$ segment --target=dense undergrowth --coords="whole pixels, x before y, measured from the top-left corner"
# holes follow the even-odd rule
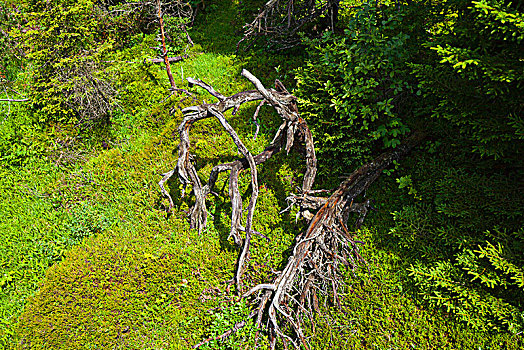
[[[302,99],[302,112],[314,128],[322,156],[319,188],[331,187],[344,175],[382,149],[394,146],[402,135],[427,123],[432,128],[430,138],[417,152],[385,173],[366,195],[375,200],[377,210],[370,214],[358,238],[365,243],[361,252],[369,264],[347,277],[348,290],[340,310],[325,301],[315,327],[308,328],[312,347],[342,349],[517,349],[522,347],[522,285],[522,263],[516,252],[521,251],[522,202],[520,173],[492,158],[463,152],[472,140],[447,143],[445,138],[463,125],[442,127],[450,117],[420,120],[427,112],[418,95],[440,107],[439,113],[450,113],[427,85],[414,78],[429,75],[427,61],[404,64],[409,38],[395,33],[397,20],[369,24],[373,8],[352,23],[355,8],[348,9],[340,21],[363,32],[344,42],[332,34],[322,42],[308,41],[309,49],[277,54],[257,50],[238,55],[234,53],[243,25],[262,2],[213,1],[205,3],[189,32],[197,46],[179,50],[190,57],[172,66],[177,86],[188,89],[183,77],[200,78],[227,96],[252,87],[240,77],[240,68],[247,68],[269,86],[278,77]],[[182,94],[168,96],[168,81],[162,66],[143,62],[144,58],[157,56],[155,33],[130,34],[130,38],[104,53],[103,61],[113,62],[103,68],[119,88],[118,105],[106,118],[78,128],[61,117],[46,118],[37,104],[11,104],[2,111],[0,131],[0,346],[7,348],[48,349],[188,349],[207,338],[220,335],[246,316],[249,305],[237,301],[227,282],[233,277],[238,248],[228,239],[230,208],[225,176],[218,178],[218,195],[209,201],[209,226],[202,234],[190,229],[185,216],[193,199],[183,198],[177,180],[167,183],[177,208],[167,215],[167,201],[161,197],[157,184],[162,173],[176,166],[177,127],[181,120],[181,108],[213,98],[194,87],[195,100]],[[260,284],[284,264],[295,236],[306,223],[296,222],[294,212],[279,214],[287,205],[284,199],[300,183],[303,166],[301,154],[276,156],[260,168],[260,195],[254,228],[269,238],[269,242],[255,235],[246,281]],[[234,145],[214,120],[197,123],[191,136],[197,169],[207,177],[213,165],[239,157]],[[249,105],[227,118],[253,152],[261,151],[270,141],[279,124],[269,107],[260,114],[261,133],[253,140],[255,126],[250,119],[257,105]],[[244,348],[252,345],[256,330],[250,323],[224,343],[211,342],[201,348]],[[12,67],[18,80],[12,87],[28,89],[31,68]],[[249,173],[240,174],[242,198],[249,201]],[[392,84],[379,94],[369,85],[369,73],[380,84]],[[375,28],[382,23],[389,36],[378,30],[365,34],[365,25]],[[369,62],[378,55],[383,58],[377,68]],[[344,97],[332,98],[339,90],[349,91]],[[333,128],[349,120],[347,128]],[[352,64],[339,55],[355,58]],[[338,69],[333,62],[347,64]],[[346,81],[332,79],[338,74]]]

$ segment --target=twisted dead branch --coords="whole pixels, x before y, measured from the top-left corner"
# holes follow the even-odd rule
[[[335,305],[341,306],[340,295],[344,293],[344,279],[342,275],[345,269],[355,270],[359,263],[365,263],[359,252],[359,243],[347,227],[347,223],[350,211],[360,213],[355,226],[359,228],[368,212],[372,207],[369,199],[360,204],[354,202],[380,175],[387,166],[407,153],[422,140],[423,135],[415,133],[396,149],[383,154],[355,171],[346,179],[329,198],[313,197],[310,193],[289,196],[288,200],[304,209],[319,210],[312,218],[306,231],[297,236],[293,251],[284,269],[269,283],[257,285],[243,296],[248,297],[256,293],[254,303],[259,305],[255,308],[257,312],[256,325],[260,329],[265,318],[272,350],[279,338],[286,344],[290,343],[298,349],[300,343],[308,350],[308,342],[303,330],[304,316],[313,323],[312,310],[318,311],[317,293],[331,297]],[[281,327],[282,323],[290,325],[293,331],[293,335],[285,334]]]
[[[192,347],[197,348],[214,340],[223,340],[247,324],[246,320],[254,318],[257,329],[265,329],[269,335],[270,347],[274,349],[279,338],[283,343],[285,349],[290,344],[299,349],[301,344],[305,349],[309,349],[308,337],[304,333],[304,322],[308,321],[314,325],[313,312],[319,312],[318,295],[322,295],[325,299],[330,298],[336,306],[341,307],[341,297],[346,291],[343,274],[349,269],[353,274],[359,263],[366,264],[359,252],[359,245],[364,243],[356,240],[353,232],[347,226],[350,212],[359,213],[354,229],[359,229],[372,206],[370,198],[358,204],[354,200],[368,189],[369,187],[392,162],[404,156],[424,138],[423,134],[417,132],[407,139],[397,148],[383,154],[356,170],[328,197],[316,197],[312,194],[328,192],[324,190],[311,191],[296,195],[292,194],[287,199],[291,206],[298,205],[302,211],[317,210],[316,214],[311,216],[309,227],[296,237],[293,252],[283,270],[277,273],[271,282],[254,286],[241,297],[246,298],[255,297],[251,300],[254,307],[244,321],[237,323],[234,327],[223,334],[206,340]],[[289,326],[290,331],[284,332],[285,326]]]
[[[268,0],[252,22],[244,26],[244,35],[237,45],[237,52],[242,44],[246,44],[245,50],[255,43],[257,39],[263,37],[267,40],[267,44],[270,49],[281,50],[290,48],[299,44],[301,40],[298,33],[302,31],[309,32],[309,34],[320,34],[322,31],[321,25],[316,26],[306,31],[304,27],[323,16],[327,15],[329,21],[323,26],[333,29],[337,19],[338,11],[340,0],[313,0],[303,1],[289,0],[285,1],[275,0]]]
[[[206,83],[198,79],[188,78],[189,84],[199,86],[218,99],[217,103],[189,107],[182,110],[184,118],[178,129],[180,138],[179,151],[179,156],[176,168],[164,174],[162,179],[159,183],[162,193],[169,201],[169,211],[174,207],[172,198],[164,186],[165,182],[176,172],[183,186],[183,196],[187,186],[191,184],[196,203],[190,210],[190,224],[192,228],[197,228],[200,232],[205,228],[207,221],[206,197],[213,192],[219,173],[229,170],[229,195],[232,203],[231,226],[230,235],[238,246],[242,246],[235,276],[235,283],[239,288],[245,263],[249,258],[249,250],[251,237],[254,232],[252,227],[253,217],[258,196],[258,179],[256,166],[264,162],[283,149],[289,153],[296,139],[302,140],[305,145],[307,170],[303,180],[302,191],[306,194],[313,185],[316,173],[316,159],[312,136],[306,122],[299,116],[295,97],[289,93],[280,81],[275,81],[275,89],[266,89],[261,82],[247,70],[243,70],[242,75],[254,85],[256,90],[244,91],[228,97],[224,96]],[[215,166],[212,170],[207,183],[203,185],[191,160],[189,133],[192,126],[196,122],[213,116],[218,119],[222,126],[228,133],[237,147],[243,158],[236,161]],[[232,108],[235,115],[243,103],[252,101],[264,101],[274,107],[282,119],[282,123],[272,141],[260,154],[253,156],[223,115]],[[241,224],[242,200],[238,186],[239,171],[250,168],[252,193],[248,206],[245,226]],[[245,238],[241,237],[241,232],[245,232]]]
[[[268,283],[256,285],[242,295],[243,298],[252,298],[254,307],[247,319],[255,318],[256,328],[267,330],[272,350],[280,338],[286,348],[290,344],[297,348],[301,345],[308,349],[308,340],[304,332],[304,322],[313,322],[313,311],[319,311],[317,295],[322,294],[341,308],[341,295],[345,292],[344,273],[349,270],[354,271],[360,263],[365,263],[359,252],[359,242],[346,224],[351,212],[359,213],[354,228],[359,229],[371,207],[371,199],[359,203],[355,202],[393,161],[403,156],[422,140],[423,135],[415,133],[395,149],[383,154],[356,170],[334,191],[312,190],[316,172],[316,159],[312,136],[307,124],[299,115],[295,97],[277,80],[274,89],[266,89],[259,80],[245,69],[241,74],[254,85],[256,90],[245,91],[226,97],[211,86],[200,80],[188,78],[189,84],[199,86],[218,99],[217,103],[194,106],[183,109],[184,118],[178,129],[180,137],[179,156],[176,168],[164,174],[159,185],[164,196],[168,198],[170,211],[174,206],[172,198],[163,185],[176,172],[184,187],[183,196],[189,184],[195,196],[195,203],[189,214],[191,226],[201,231],[207,224],[206,197],[213,192],[219,173],[229,171],[229,194],[232,205],[230,236],[241,248],[234,280],[240,292],[242,274],[249,257],[250,239],[254,231],[252,225],[258,193],[257,165],[261,164],[283,149],[289,152],[296,141],[304,142],[306,153],[306,171],[303,182],[298,194],[292,194],[286,199],[289,204],[288,210],[293,206],[299,206],[299,214],[310,221],[309,228],[297,236],[292,253],[284,269]],[[244,158],[231,162],[218,165],[212,169],[207,183],[203,186],[191,159],[189,133],[195,122],[215,116],[229,135]],[[268,103],[274,108],[282,119],[282,123],[272,141],[260,154],[253,156],[223,115],[226,111],[232,109],[234,115],[242,104],[252,101],[261,101],[252,119],[256,120],[261,104]],[[245,227],[241,224],[242,202],[238,186],[238,176],[242,169],[250,169],[252,193],[248,206]],[[243,321],[219,337],[206,340],[194,347],[198,347],[211,341],[224,339],[248,323]],[[329,197],[317,197],[316,195],[333,191]],[[241,236],[240,232],[245,232],[245,238]],[[309,211],[316,211],[315,216]]]

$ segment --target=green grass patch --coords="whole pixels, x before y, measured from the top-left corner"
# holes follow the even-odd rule
[[[201,233],[189,229],[186,213],[193,203],[191,195],[181,198],[181,188],[175,176],[166,184],[175,202],[174,213],[167,215],[167,200],[161,197],[158,185],[162,173],[174,168],[177,158],[177,128],[182,118],[180,108],[198,103],[180,94],[168,97],[168,79],[161,65],[125,63],[130,60],[139,62],[156,54],[149,47],[156,45],[153,35],[134,38],[134,46],[116,53],[111,58],[115,63],[110,70],[122,88],[120,109],[112,117],[112,124],[98,134],[57,129],[26,138],[19,154],[7,152],[17,140],[16,119],[4,125],[0,149],[12,156],[10,169],[2,170],[0,181],[0,347],[29,349],[187,349],[209,337],[219,335],[244,318],[248,311],[246,303],[236,301],[227,283],[233,277],[238,249],[228,237],[231,211],[225,173],[218,178],[216,189],[218,196],[211,196],[207,202],[209,212],[208,227]],[[445,312],[433,311],[421,302],[409,282],[406,250],[394,248],[399,239],[387,235],[394,224],[391,212],[414,200],[390,177],[384,177],[369,190],[369,195],[377,200],[378,211],[370,214],[358,237],[365,242],[361,252],[369,263],[369,270],[363,266],[355,275],[347,274],[348,291],[342,298],[343,307],[340,311],[326,301],[316,318],[317,326],[308,328],[313,348],[353,349],[516,349],[523,346],[518,336],[476,331],[456,322]],[[250,69],[268,88],[278,77],[292,90],[294,83],[291,71],[304,61],[301,53],[271,54],[260,51],[245,53],[238,57],[233,54],[242,24],[250,20],[260,1],[244,3],[217,1],[206,2],[206,9],[198,16],[191,34],[198,45],[188,51],[190,58],[171,66],[178,87],[188,88],[183,78],[192,77],[202,79],[226,96],[254,87],[239,75],[242,68]],[[270,241],[254,235],[250,261],[244,276],[247,285],[265,282],[286,263],[295,235],[305,228],[305,221],[294,222],[294,213],[278,214],[286,206],[285,197],[301,183],[305,163],[300,155],[277,155],[259,168],[260,193],[253,228],[268,237]],[[210,119],[195,124],[191,133],[192,152],[202,180],[206,180],[214,165],[240,158],[236,147],[216,120]],[[253,138],[255,127],[251,119],[257,103],[245,104],[235,116],[225,116],[254,154],[260,152],[272,139],[280,121],[270,107],[264,107],[258,119],[262,127],[257,140]],[[254,328],[250,325],[224,343],[209,343],[208,349],[246,348],[253,344]],[[82,156],[70,162],[63,162],[65,149],[55,141],[80,135],[85,138],[75,146]],[[249,170],[240,174],[240,190],[246,206],[251,193]],[[214,102],[214,98],[197,87],[191,89],[199,101]],[[41,137],[44,145],[33,152],[30,140]],[[338,186],[338,179],[330,179],[317,187]],[[106,142],[110,148],[102,151],[101,142]]]
[[[167,184],[178,205],[176,211],[168,216],[165,211],[167,202],[160,195],[157,183],[161,174],[176,165],[176,128],[181,120],[180,112],[176,112],[175,118],[166,116],[158,133],[158,123],[138,123],[122,118],[113,131],[113,148],[102,152],[77,168],[54,175],[45,187],[46,195],[41,201],[45,203],[35,215],[43,218],[48,211],[64,218],[55,231],[77,240],[60,248],[60,257],[41,267],[27,293],[28,299],[18,300],[18,307],[25,308],[16,325],[15,320],[19,313],[12,313],[9,322],[11,334],[16,333],[14,346],[24,348],[188,348],[209,335],[208,326],[216,322],[216,314],[205,310],[214,309],[231,296],[226,291],[226,281],[232,278],[238,250],[228,241],[230,208],[225,174],[219,178],[216,189],[222,189],[219,198],[210,201],[210,226],[201,234],[189,229],[184,211],[191,205],[191,197],[180,199],[180,188],[175,177]],[[255,228],[270,238],[270,243],[257,236],[253,242],[253,259],[246,274],[247,280],[253,283],[261,281],[269,275],[270,269],[277,269],[296,232],[290,216],[279,216],[284,197],[300,177],[292,164],[301,161],[297,156],[282,165],[283,156],[264,166],[260,173],[261,184],[258,213],[255,217]],[[238,157],[238,152],[229,137],[213,119],[196,124],[191,135],[193,147],[202,178],[207,177],[213,165]],[[232,94],[247,88],[249,84],[239,76],[239,68],[231,58],[218,54],[200,54],[182,64],[185,74],[204,79],[225,94]],[[259,115],[268,125],[255,141],[252,137],[254,127],[247,121],[257,104],[251,104],[234,116],[228,116],[230,122],[246,140],[246,145],[256,152],[261,151],[272,137],[271,125],[278,125],[268,107]],[[247,203],[250,194],[249,173],[242,173],[240,179],[243,196]],[[50,217],[40,221],[45,225],[60,221]],[[42,169],[48,176],[55,173]],[[76,220],[77,226],[68,224]],[[210,98],[202,93],[200,98]],[[6,201],[9,207],[14,202]],[[167,112],[159,110],[158,115]]]
[[[176,143],[162,136],[148,138],[148,143],[126,152],[119,149],[113,149],[88,162],[85,167],[93,180],[86,194],[100,205],[114,210],[114,222],[110,228],[69,251],[63,261],[49,269],[39,291],[30,301],[20,319],[18,338],[22,348],[84,348],[89,345],[93,348],[141,348],[160,347],[185,348],[196,343],[206,335],[206,324],[212,323],[212,314],[205,312],[229,297],[225,291],[226,281],[232,278],[238,250],[227,241],[229,213],[227,191],[221,193],[221,197],[210,210],[214,215],[209,227],[201,234],[189,229],[183,212],[191,202],[176,195],[178,210],[167,218],[157,186],[158,174],[174,166],[176,158],[172,153]],[[283,232],[278,213],[279,207],[273,190],[263,189],[260,196],[260,210],[256,216],[255,228],[272,239],[270,243],[258,238],[254,239],[254,259],[247,274],[255,282],[268,274],[270,268],[278,268],[283,252],[291,243],[294,231]],[[211,121],[195,128],[196,134],[202,139],[204,133],[211,142],[207,144],[226,156],[235,154],[224,139],[225,134],[209,127],[215,122]],[[248,192],[249,176],[242,176],[242,192]],[[169,183],[174,195],[179,191],[175,180]],[[218,184],[218,189],[226,181],[223,175]],[[201,170],[203,174],[211,170],[208,165]],[[171,133],[174,123],[165,126]],[[196,147],[197,157],[204,150]]]

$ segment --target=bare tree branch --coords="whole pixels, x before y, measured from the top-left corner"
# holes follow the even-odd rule
[[[354,235],[346,226],[351,212],[360,214],[354,226],[358,229],[371,208],[371,199],[366,199],[360,203],[354,202],[380,175],[384,169],[394,161],[405,155],[422,140],[423,135],[415,133],[396,148],[381,155],[353,172],[334,191],[312,190],[316,174],[316,158],[312,136],[306,122],[299,115],[295,97],[277,80],[274,89],[264,87],[262,83],[248,71],[243,70],[241,74],[254,85],[256,90],[244,91],[228,97],[215,90],[212,86],[198,79],[188,78],[189,84],[199,86],[218,99],[216,103],[188,107],[182,110],[184,118],[178,128],[180,137],[179,154],[176,168],[164,174],[159,184],[163,195],[169,199],[169,209],[173,209],[173,200],[163,185],[176,172],[184,188],[184,196],[187,185],[192,185],[195,202],[189,213],[191,227],[202,231],[207,222],[206,197],[213,192],[219,173],[229,171],[229,194],[232,207],[230,235],[241,248],[234,280],[239,292],[244,292],[243,298],[251,297],[254,308],[248,319],[256,317],[255,324],[260,330],[264,319],[272,350],[280,338],[286,348],[289,343],[296,348],[303,347],[309,350],[308,339],[304,333],[304,316],[313,322],[312,310],[319,311],[317,293],[330,296],[335,305],[341,306],[341,296],[345,291],[344,270],[354,271],[360,264],[365,263],[359,251],[360,241],[355,240]],[[297,205],[300,213],[310,221],[309,227],[297,236],[292,253],[285,267],[270,282],[257,285],[247,290],[242,285],[242,274],[249,260],[251,235],[255,232],[252,227],[258,193],[257,165],[261,164],[283,149],[289,152],[296,141],[304,145],[306,156],[306,170],[301,188],[286,199],[290,207]],[[227,131],[243,157],[235,161],[217,165],[211,171],[207,182],[203,187],[189,152],[190,147],[189,132],[194,123],[210,117],[217,118],[223,129]],[[254,115],[255,120],[263,103],[269,103],[283,120],[270,144],[260,153],[253,156],[223,115],[230,108],[235,113],[242,104],[252,101],[261,101]],[[248,207],[245,227],[241,223],[242,203],[238,183],[239,172],[244,169],[250,169],[252,193]],[[223,339],[247,324],[244,320],[220,336],[208,339],[199,344],[195,348],[214,340]],[[292,332],[285,332],[283,324],[291,326]],[[330,197],[316,197],[317,194],[331,193]],[[313,216],[308,210],[317,211]],[[245,239],[239,233],[245,231]]]
[[[302,31],[318,36],[323,31],[320,25],[312,27],[314,30],[305,31],[305,26],[322,17],[329,17],[329,23],[325,23],[324,27],[328,27],[332,29],[337,21],[338,11],[340,0],[306,0],[302,1],[290,0],[283,1],[277,0],[268,0],[252,22],[244,26],[244,35],[237,45],[237,51],[240,49],[241,45],[246,44],[245,49],[253,45],[257,39],[264,38],[269,48],[277,50],[284,50],[295,46],[300,43],[300,36],[297,34]]]
[[[30,100],[27,98],[23,99],[0,99],[0,102],[26,102]]]
[[[162,193],[169,201],[169,210],[173,209],[173,200],[164,186],[167,180],[176,172],[184,188],[184,196],[187,185],[191,185],[195,198],[195,204],[190,211],[190,223],[192,228],[196,228],[201,232],[207,223],[207,212],[205,200],[208,194],[212,193],[216,181],[220,172],[230,171],[229,182],[229,195],[232,203],[231,226],[230,235],[238,246],[242,246],[235,276],[235,282],[240,289],[242,275],[245,263],[249,260],[249,251],[251,236],[254,232],[252,225],[258,193],[258,183],[256,166],[264,162],[284,147],[289,153],[296,136],[305,140],[307,159],[306,164],[308,169],[304,181],[304,191],[310,191],[316,172],[316,159],[314,151],[312,137],[305,121],[299,117],[295,97],[290,94],[279,81],[275,82],[277,89],[266,89],[260,81],[246,70],[242,70],[242,75],[248,79],[258,89],[243,92],[227,97],[220,93],[203,81],[191,78],[187,79],[190,84],[200,86],[220,101],[213,104],[204,104],[183,109],[184,118],[178,129],[180,137],[179,156],[176,169],[163,174],[163,179],[159,183]],[[195,122],[210,117],[214,117],[218,119],[224,129],[228,132],[239,151],[245,157],[234,162],[218,165],[213,168],[206,186],[202,185],[196,169],[191,161],[189,134],[190,129]],[[260,154],[253,156],[224,117],[224,113],[231,108],[235,114],[243,103],[258,100],[267,101],[277,110],[283,121],[272,142]],[[252,193],[248,207],[245,227],[241,224],[242,200],[238,186],[238,177],[241,170],[250,168]],[[245,238],[242,238],[240,232],[245,232]]]

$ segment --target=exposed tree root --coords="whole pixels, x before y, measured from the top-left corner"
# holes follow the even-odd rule
[[[358,242],[346,225],[350,212],[356,212],[360,214],[356,224],[357,229],[361,225],[371,206],[369,200],[359,203],[354,203],[354,199],[364,192],[379,176],[386,167],[405,154],[424,137],[420,134],[414,134],[396,149],[381,155],[352,173],[329,198],[314,197],[306,193],[287,198],[304,209],[318,209],[306,231],[297,236],[293,252],[284,269],[270,283],[257,285],[243,296],[247,297],[256,293],[255,303],[258,303],[256,324],[259,329],[262,325],[262,321],[266,320],[269,333],[271,348],[275,347],[278,337],[285,343],[292,343],[297,349],[300,343],[307,349],[309,348],[307,338],[304,334],[302,324],[305,315],[313,323],[312,310],[318,310],[317,292],[331,297],[336,305],[340,306],[340,295],[344,290],[344,280],[341,274],[341,266],[354,270],[360,262],[365,262],[359,253]],[[282,322],[291,326],[294,334],[285,334],[280,326]]]
[[[356,170],[328,197],[316,197],[315,195],[332,191],[321,190],[311,191],[316,173],[316,159],[312,136],[305,121],[299,117],[295,97],[290,94],[280,82],[276,80],[276,89],[266,89],[257,78],[244,69],[241,74],[255,86],[256,90],[246,91],[227,97],[216,91],[213,87],[199,80],[188,78],[190,84],[200,86],[218,99],[217,103],[194,106],[183,109],[184,118],[178,129],[180,137],[179,156],[176,168],[165,174],[159,183],[162,193],[169,199],[170,211],[173,207],[173,200],[163,185],[176,172],[185,189],[191,184],[196,201],[189,214],[191,226],[201,231],[207,224],[206,197],[213,191],[219,173],[229,171],[229,194],[232,204],[231,227],[230,235],[241,248],[234,281],[239,291],[245,289],[241,287],[241,278],[249,253],[251,235],[255,232],[252,226],[258,191],[257,166],[281,150],[289,152],[296,139],[304,142],[306,153],[306,173],[299,193],[290,195],[287,199],[289,206],[286,210],[295,205],[300,208],[299,214],[310,220],[308,229],[297,236],[293,251],[284,269],[275,276],[270,283],[259,284],[243,294],[244,298],[253,297],[254,309],[248,318],[256,318],[256,327],[261,330],[263,321],[269,336],[271,348],[275,347],[278,339],[282,340],[286,348],[290,343],[298,349],[300,345],[309,348],[303,325],[307,317],[313,323],[313,311],[318,309],[317,293],[331,298],[335,305],[341,306],[340,294],[344,292],[344,279],[342,275],[345,269],[355,270],[364,260],[359,253],[359,243],[347,227],[350,212],[360,213],[354,227],[360,227],[371,206],[369,199],[361,203],[354,202],[380,175],[387,166],[404,155],[422,140],[423,136],[417,133],[408,138],[397,148],[383,154]],[[213,168],[206,184],[202,185],[196,169],[191,162],[189,132],[194,122],[210,117],[216,117],[224,129],[228,132],[243,158],[233,162],[218,165]],[[253,118],[255,122],[262,103],[268,103],[274,107],[283,121],[272,141],[260,154],[253,156],[224,117],[226,111],[233,108],[233,115],[244,102],[261,100]],[[242,169],[250,169],[252,190],[245,227],[241,224],[242,202],[238,186],[238,176]],[[208,339],[194,347],[198,347],[210,341],[225,339],[247,323],[242,322],[216,339]],[[291,332],[282,330],[284,323],[292,328]],[[243,240],[240,232],[246,232]],[[316,211],[315,216],[309,211]]]
[[[306,160],[307,170],[303,181],[302,192],[307,193],[313,185],[316,173],[316,159],[312,136],[306,123],[298,114],[295,97],[288,92],[280,81],[275,81],[276,89],[266,89],[259,80],[246,70],[242,70],[242,75],[255,85],[256,90],[244,91],[229,97],[224,96],[209,85],[202,81],[191,78],[187,79],[190,84],[202,87],[220,101],[213,104],[204,104],[183,109],[184,118],[178,129],[180,137],[179,156],[176,168],[165,174],[163,178],[159,183],[163,195],[169,199],[170,211],[173,207],[173,202],[169,192],[163,187],[165,183],[176,171],[185,191],[187,185],[191,185],[196,201],[190,212],[190,223],[192,228],[197,228],[200,233],[207,223],[207,212],[205,200],[208,195],[212,193],[219,173],[230,170],[229,185],[229,195],[232,203],[231,228],[230,235],[238,246],[243,246],[238,262],[235,282],[239,288],[245,263],[249,258],[249,249],[251,237],[253,231],[252,226],[254,211],[258,195],[258,188],[257,165],[264,162],[284,148],[288,153],[293,145],[296,138],[304,141],[306,152]],[[202,185],[196,169],[191,162],[189,132],[194,122],[210,117],[214,117],[218,119],[224,129],[228,132],[239,151],[245,157],[236,161],[215,166],[212,170],[207,184]],[[253,156],[223,115],[227,110],[232,109],[234,115],[243,103],[260,100],[273,106],[283,120],[272,142],[260,154]],[[252,193],[249,204],[245,227],[241,224],[242,200],[238,186],[238,177],[241,170],[250,168]],[[246,232],[243,240],[240,232]],[[254,120],[258,113],[258,108]]]

